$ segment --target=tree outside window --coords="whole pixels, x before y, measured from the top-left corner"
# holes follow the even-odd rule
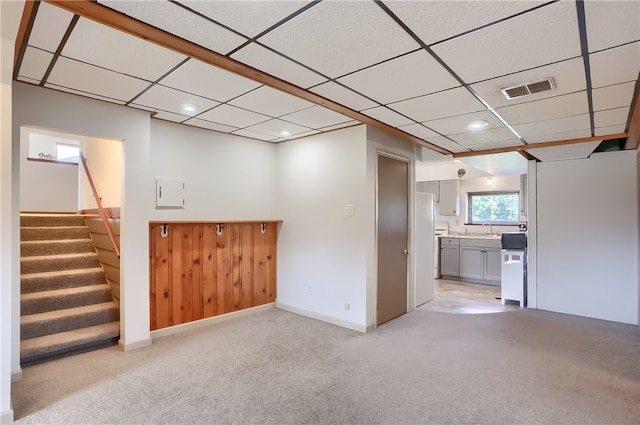
[[[485,223],[496,224],[518,224],[520,219],[519,214],[519,191],[495,191],[493,192],[482,192],[468,193],[468,221],[472,224],[481,224]]]

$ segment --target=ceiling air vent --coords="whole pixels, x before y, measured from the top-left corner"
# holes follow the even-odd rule
[[[522,85],[505,88],[501,89],[501,91],[504,95],[509,100],[526,96],[533,94],[551,90],[555,88],[555,83],[554,78],[550,77],[545,80],[527,83]]]

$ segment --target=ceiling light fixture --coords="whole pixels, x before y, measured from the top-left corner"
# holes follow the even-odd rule
[[[283,129],[281,130],[280,131],[280,135],[284,137],[287,137],[291,135],[290,131],[286,130],[287,129]]]
[[[195,104],[189,103],[183,103],[179,106],[181,106],[182,111],[188,114],[189,115],[193,115],[199,111],[199,106]]]
[[[485,120],[476,120],[468,124],[468,128],[471,130],[476,131],[481,130],[489,126],[489,122]]]

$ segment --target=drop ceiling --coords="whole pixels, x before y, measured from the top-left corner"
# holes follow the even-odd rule
[[[366,122],[378,124],[446,154],[526,146],[535,157],[535,143],[628,133],[637,96],[640,65],[640,1],[314,1],[107,1],[89,2],[84,12],[78,5],[86,2],[34,2],[22,19],[33,24],[25,27],[14,77],[19,81],[150,111],[155,118],[274,143]],[[556,89],[508,101],[499,89],[548,78],[554,77]],[[186,41],[200,49],[207,49],[224,70],[175,46]],[[127,33],[138,21],[150,25],[158,44]],[[118,14],[117,24],[109,26],[99,23],[105,13]],[[476,132],[468,128],[470,121],[485,120],[486,127]],[[185,104],[196,108],[187,113]]]

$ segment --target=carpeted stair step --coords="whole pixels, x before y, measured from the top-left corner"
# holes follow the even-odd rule
[[[106,283],[103,270],[99,267],[84,269],[68,270],[53,272],[34,273],[21,275],[21,294],[75,287],[102,284]]]
[[[119,320],[119,310],[117,305],[113,302],[106,302],[104,303],[52,311],[24,316],[21,317],[21,340],[25,340],[43,336],[102,324]]]
[[[49,240],[64,239],[86,239],[90,238],[88,228],[85,226],[61,226],[57,227],[21,227],[20,229],[21,241]]]
[[[104,284],[72,288],[37,292],[21,295],[21,314],[23,316],[41,313],[55,309],[65,309],[112,301],[112,296],[108,285]]]
[[[52,255],[25,257],[21,258],[21,274],[37,273],[41,272],[58,271],[76,269],[100,267],[100,263],[98,258],[98,254],[94,252],[82,253]]]
[[[85,224],[84,218],[82,215],[70,214],[21,214],[20,219],[20,227],[41,227],[74,226],[84,226]]]
[[[104,345],[116,343],[119,336],[119,322],[115,321],[99,325],[78,329],[57,334],[44,336],[30,339],[21,342],[21,362],[26,363],[36,361],[46,357],[50,357],[76,351],[80,351],[102,346]]]
[[[69,254],[73,253],[94,252],[94,246],[91,239],[64,239],[60,240],[27,241],[21,242],[21,256],[24,257],[48,255]]]

